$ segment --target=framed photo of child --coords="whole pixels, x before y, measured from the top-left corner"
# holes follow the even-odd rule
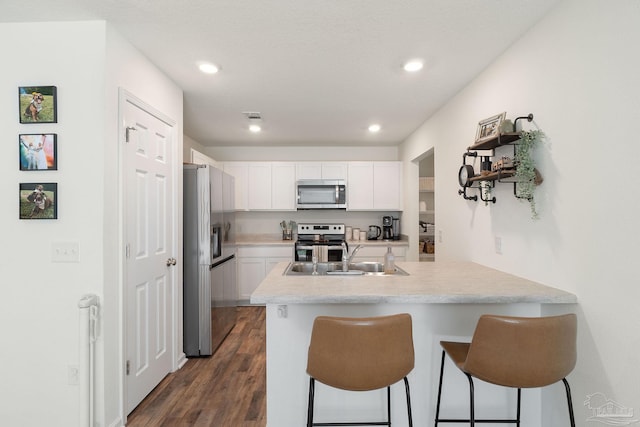
[[[57,134],[19,134],[19,166],[21,171],[51,170],[57,170]]]
[[[19,96],[19,117],[20,123],[28,124],[33,123],[57,123],[57,90],[56,86],[24,86],[18,88]]]
[[[57,213],[58,191],[57,183],[19,183],[19,219],[57,219]]]

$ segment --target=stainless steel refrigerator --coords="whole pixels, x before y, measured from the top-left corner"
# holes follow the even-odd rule
[[[184,262],[183,285],[183,348],[186,355],[192,357],[212,355],[236,323],[237,292],[234,199],[234,177],[214,167],[206,165],[185,164],[183,168],[183,213],[183,248]]]

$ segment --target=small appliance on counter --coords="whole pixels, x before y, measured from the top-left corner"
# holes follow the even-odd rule
[[[385,240],[392,240],[393,238],[393,218],[390,216],[383,216],[382,221],[382,239]]]
[[[398,218],[393,218],[392,221],[392,228],[393,240],[400,240],[401,232],[400,223],[400,219]]]
[[[381,228],[379,226],[373,225],[369,225],[368,231],[367,234],[367,240],[376,240],[381,236],[382,232]]]
[[[345,242],[345,224],[313,223],[302,223],[297,225],[297,233],[298,237],[295,246],[295,261],[313,262],[314,251],[318,257],[317,262],[329,262],[342,260],[342,243]]]

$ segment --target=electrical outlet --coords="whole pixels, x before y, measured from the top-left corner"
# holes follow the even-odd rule
[[[442,230],[438,230],[438,243],[442,243],[443,241],[443,234]]]
[[[79,383],[79,371],[78,366],[74,365],[69,365],[68,368],[68,384],[71,385],[78,385]]]
[[[501,237],[497,236],[495,236],[494,241],[495,253],[498,254],[502,254],[502,241]]]

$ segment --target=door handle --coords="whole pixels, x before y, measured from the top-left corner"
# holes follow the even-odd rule
[[[177,261],[175,258],[168,258],[166,262],[166,264],[168,267],[173,266],[175,266]]]

